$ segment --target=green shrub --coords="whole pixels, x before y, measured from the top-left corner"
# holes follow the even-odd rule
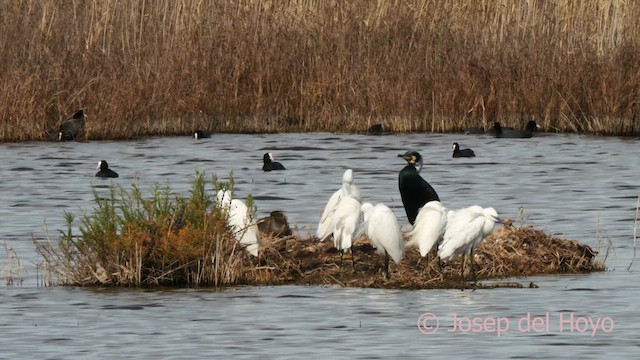
[[[134,184],[129,191],[117,184],[111,185],[108,197],[102,197],[94,191],[95,207],[92,212],[83,214],[80,219],[79,236],[73,233],[74,214],[65,211],[66,231],[61,231],[59,242],[36,243],[37,251],[44,257],[47,269],[56,275],[57,283],[75,285],[149,286],[160,285],[201,286],[219,286],[244,283],[252,277],[252,263],[244,249],[236,242],[226,222],[227,214],[215,204],[206,188],[204,173],[197,172],[188,198],[173,194],[169,186],[153,186],[150,197],[145,197],[139,187]],[[230,184],[220,184],[214,176],[212,181],[214,189],[232,186],[232,175]]]

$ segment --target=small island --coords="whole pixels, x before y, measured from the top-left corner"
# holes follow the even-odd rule
[[[67,227],[58,240],[34,241],[37,251],[44,259],[45,278],[50,279],[46,285],[137,287],[171,286],[180,287],[222,287],[244,285],[307,285],[409,289],[511,287],[536,286],[502,279],[543,274],[584,273],[604,270],[605,266],[592,248],[577,241],[562,239],[524,225],[515,227],[508,223],[498,228],[475,249],[473,262],[476,281],[472,279],[468,261],[463,277],[460,257],[443,265],[434,252],[422,259],[417,249],[408,247],[400,264],[392,264],[389,279],[384,276],[384,261],[364,235],[355,242],[353,254],[343,259],[330,241],[321,242],[313,236],[301,237],[297,231],[283,237],[262,235],[258,256],[252,256],[235,238],[232,230],[228,225],[226,211],[216,204],[202,173],[196,173],[189,198],[174,194],[169,187],[156,186],[150,195],[144,195],[135,184],[130,190],[112,185],[108,199],[95,195],[96,209],[81,216],[80,235],[74,234],[75,215],[65,212]],[[233,182],[222,184],[213,178],[213,188],[233,188]],[[246,204],[255,212],[255,205],[250,196]]]

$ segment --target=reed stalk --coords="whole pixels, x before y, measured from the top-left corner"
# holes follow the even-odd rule
[[[579,132],[607,135],[638,135],[640,104],[640,26],[640,2],[610,0],[425,1],[417,0],[327,2],[323,1],[178,0],[32,1],[0,1],[0,43],[5,50],[0,55],[0,141],[43,140],[77,109],[84,108],[88,115],[85,139],[125,139],[144,136],[188,134],[198,128],[212,132],[364,131],[370,122],[382,123],[390,132],[459,131],[465,127],[495,121],[517,127],[534,117],[546,131]]]
[[[7,286],[11,286],[16,285],[21,286],[24,280],[24,276],[26,272],[26,269],[17,253],[11,245],[4,241],[3,244],[7,257],[7,261],[0,272],[0,276],[4,278]]]
[[[638,219],[640,207],[640,197],[639,195],[637,202],[635,213],[633,229],[633,256],[631,261],[626,271],[630,271],[630,270],[636,259],[637,239],[637,235]]]

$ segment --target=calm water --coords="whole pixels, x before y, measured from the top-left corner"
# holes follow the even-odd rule
[[[639,264],[626,271],[633,256],[633,226],[640,179],[639,140],[552,135],[528,139],[496,139],[479,136],[422,134],[374,137],[320,133],[265,135],[219,135],[199,141],[184,137],[159,138],[122,142],[0,144],[0,268],[8,263],[3,244],[13,247],[27,269],[22,287],[0,287],[0,359],[31,358],[53,359],[88,358],[200,358],[210,356],[234,355],[241,358],[299,358],[305,355],[338,358],[481,358],[637,358],[640,353]],[[285,210],[291,223],[304,235],[312,233],[328,196],[339,187],[343,170],[351,168],[365,201],[385,203],[392,207],[405,227],[407,223],[397,188],[397,173],[405,164],[396,154],[415,148],[425,156],[423,175],[434,187],[447,207],[454,208],[476,204],[495,207],[503,217],[515,217],[522,206],[529,224],[550,233],[596,246],[598,237],[614,245],[607,262],[609,272],[587,275],[551,276],[514,279],[526,283],[533,280],[540,288],[463,291],[447,290],[411,291],[322,287],[246,287],[219,291],[178,289],[146,291],[39,287],[35,263],[40,262],[30,238],[56,237],[63,226],[63,211],[78,213],[93,209],[92,189],[105,194],[111,181],[94,178],[96,163],[104,158],[121,177],[114,181],[125,186],[137,182],[146,190],[155,183],[170,184],[175,192],[186,194],[197,169],[226,180],[230,171],[234,173],[237,197],[255,196],[260,217],[274,210]],[[289,169],[284,172],[261,172],[262,153],[269,151]],[[475,159],[452,159],[449,151],[454,140],[476,151]],[[439,328],[432,334],[417,325],[423,313],[430,313],[439,319]],[[424,314],[422,325],[435,325]]]

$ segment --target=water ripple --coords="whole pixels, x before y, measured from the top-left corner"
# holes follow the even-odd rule
[[[0,272],[6,264],[3,242],[15,248],[26,268],[24,287],[4,287],[0,293],[0,346],[3,358],[146,358],[255,357],[295,359],[302,357],[389,358],[443,357],[454,358],[555,358],[568,356],[585,359],[637,357],[636,327],[640,314],[635,300],[640,296],[637,267],[625,271],[633,256],[633,231],[640,173],[640,158],[629,152],[629,140],[572,135],[548,135],[519,141],[457,134],[414,134],[379,136],[311,133],[254,135],[216,134],[215,141],[194,141],[189,137],[161,137],[129,141],[2,144],[0,167]],[[175,194],[187,194],[196,171],[218,176],[224,182],[233,171],[238,198],[254,197],[259,218],[276,208],[286,212],[290,223],[312,233],[327,200],[340,187],[342,174],[346,168],[354,168],[354,182],[361,188],[364,201],[385,203],[394,211],[404,228],[410,228],[398,192],[398,172],[406,163],[396,155],[412,148],[426,156],[423,175],[434,187],[447,207],[456,209],[474,204],[496,207],[501,216],[516,218],[523,207],[527,225],[595,246],[599,235],[607,238],[615,246],[606,264],[612,271],[588,275],[554,275],[528,278],[540,287],[536,289],[394,291],[378,289],[345,289],[338,287],[241,287],[219,291],[184,289],[171,290],[87,289],[66,287],[36,288],[41,275],[34,264],[42,263],[31,239],[55,239],[64,225],[64,210],[79,214],[93,210],[94,192],[105,198],[112,183],[127,187],[136,182],[144,193],[157,184],[170,184]],[[500,337],[487,333],[468,334],[450,333],[452,313],[486,317],[506,317],[511,320],[512,331]],[[597,335],[560,333],[557,326],[558,315],[569,312],[585,316],[611,317],[615,323],[614,333]],[[512,330],[524,313],[541,315],[548,312],[553,322],[549,333],[523,333]],[[416,327],[419,316],[428,311],[440,317],[442,330],[431,336],[422,335]],[[272,150],[288,169],[279,173],[262,173],[262,154]],[[121,177],[105,181],[94,178],[96,163],[105,158]],[[463,143],[477,152],[474,159],[452,159],[451,142]]]

